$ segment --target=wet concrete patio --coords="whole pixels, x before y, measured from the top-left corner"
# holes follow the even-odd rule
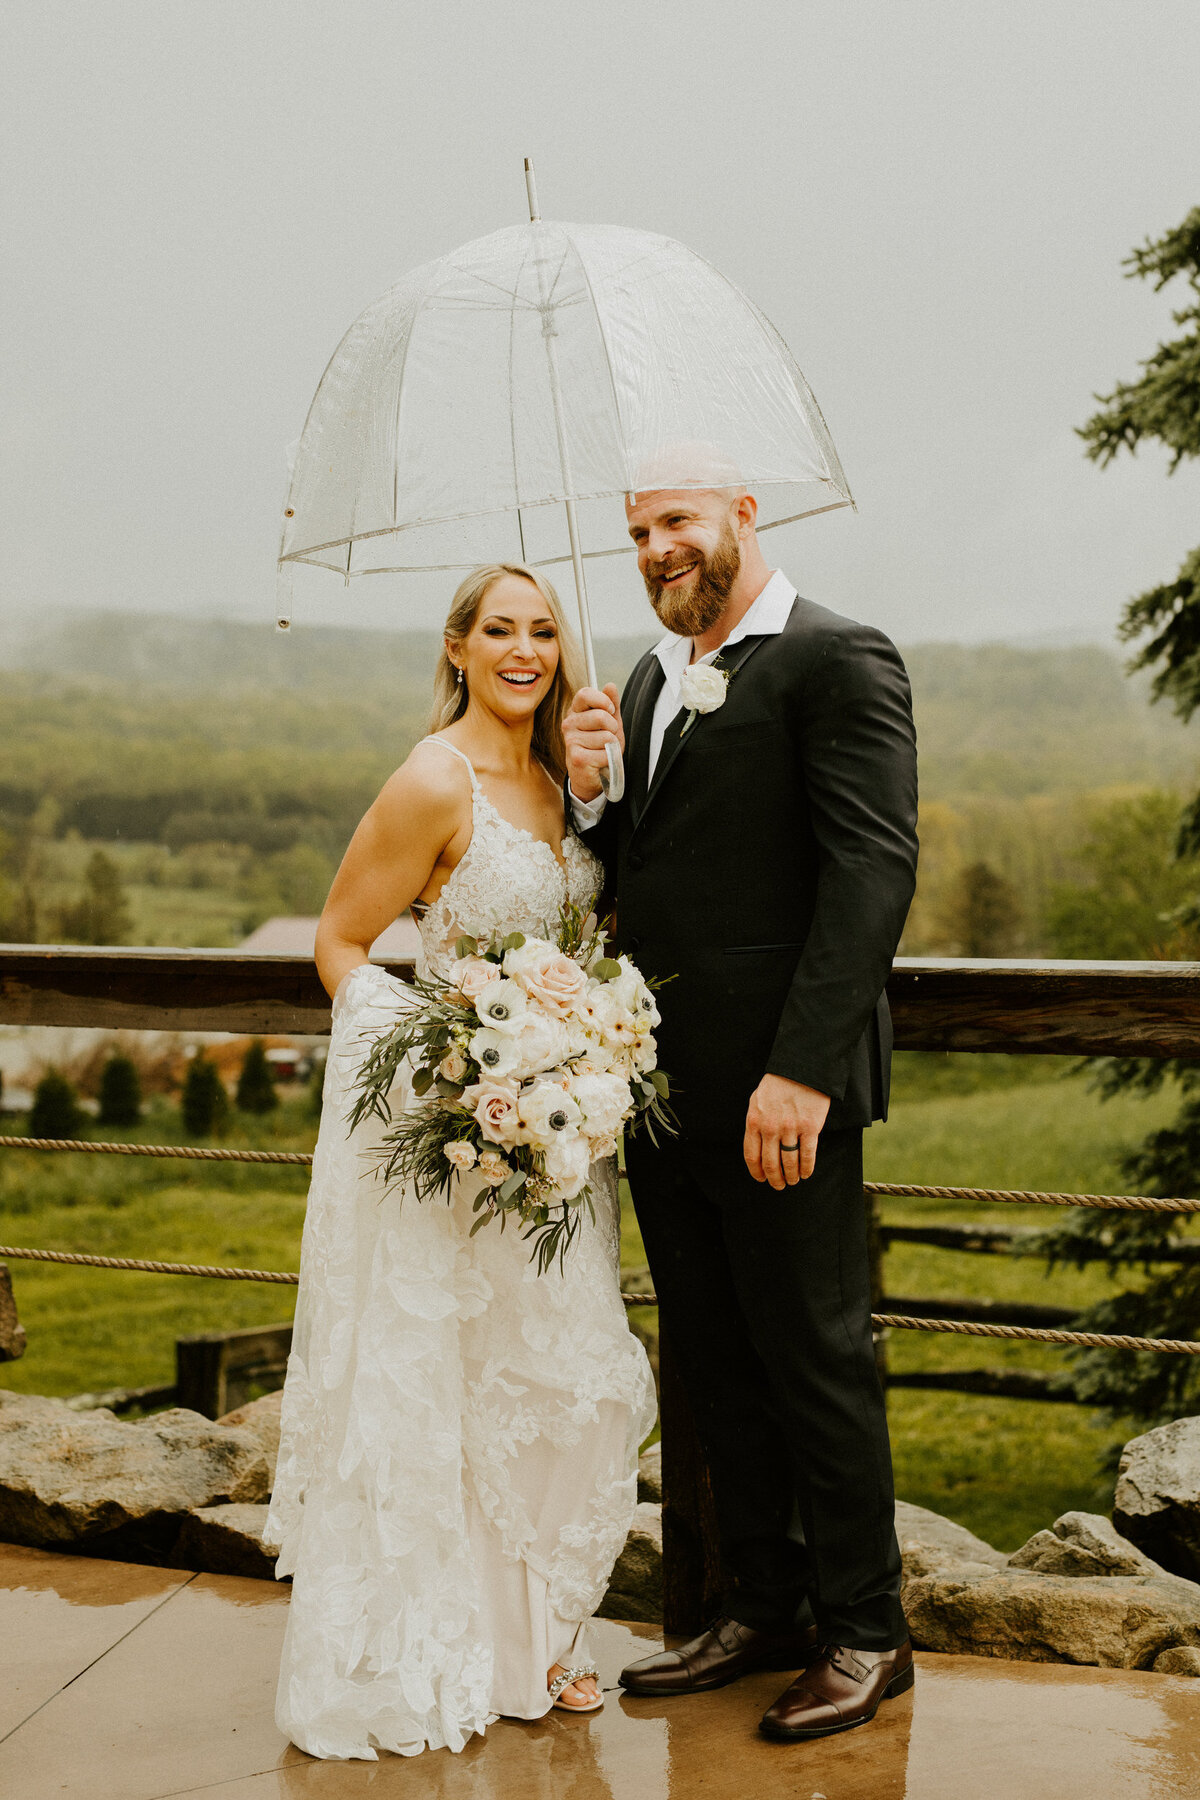
[[[652,1627],[599,1622],[595,1642],[608,1699],[602,1713],[578,1720],[556,1714],[536,1725],[501,1722],[455,1758],[446,1752],[370,1763],[317,1763],[286,1742],[273,1723],[273,1693],[289,1589],[265,1582],[142,1567],[0,1546],[0,1794],[10,1800],[150,1800],[203,1795],[215,1800],[337,1800],[369,1793],[378,1800],[693,1800],[1121,1800],[1196,1800],[1200,1793],[1200,1683],[1161,1675],[921,1654],[915,1691],[885,1705],[873,1724],[842,1737],[796,1746],[768,1743],[754,1727],[783,1682],[776,1674],[752,1677],[714,1695],[658,1703],[623,1698],[614,1683],[623,1662],[661,1642]]]

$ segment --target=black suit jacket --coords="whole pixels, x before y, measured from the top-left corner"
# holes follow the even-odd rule
[[[865,1125],[887,1113],[892,1028],[883,991],[914,890],[916,861],[916,751],[908,680],[900,655],[884,634],[798,598],[782,633],[735,643],[721,660],[733,672],[723,706],[696,719],[680,741],[669,732],[651,784],[647,783],[650,725],[664,675],[653,652],[643,657],[629,678],[621,706],[627,734],[627,792],[584,837],[602,858],[617,898],[616,947],[629,953],[647,975],[673,978],[660,994],[659,1061],[673,1079],[673,1103],[690,1137],[742,1137],[749,1098],[766,1071],[791,1078],[832,1096],[828,1128]]]

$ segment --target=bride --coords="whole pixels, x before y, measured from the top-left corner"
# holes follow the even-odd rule
[[[303,1242],[295,1333],[283,1399],[281,1451],[265,1539],[279,1547],[277,1574],[295,1577],[276,1704],[279,1727],[314,1757],[374,1759],[379,1748],[406,1755],[441,1746],[456,1751],[501,1715],[535,1720],[551,1709],[594,1711],[602,1701],[584,1635],[633,1520],[638,1450],[654,1419],[652,1381],[643,1350],[628,1329],[618,1291],[619,1213],[612,1159],[591,1169],[597,1224],[586,1223],[564,1260],[539,1277],[518,1232],[493,1226],[469,1237],[477,1177],[455,1177],[448,1205],[381,1188],[369,1153],[386,1127],[370,1118],[347,1136],[355,1079],[371,1038],[412,1001],[412,990],[367,960],[370,944],[410,904],[420,920],[422,973],[446,971],[460,935],[553,931],[565,900],[586,907],[600,882],[599,865],[564,823],[562,715],[579,682],[577,653],[553,589],[535,571],[514,563],[476,570],[454,595],[435,683],[434,733],[419,743],[361,821],[332,887],[317,933],[317,967],[333,998],[333,1029]],[[400,1079],[389,1097],[394,1115],[413,1098]]]

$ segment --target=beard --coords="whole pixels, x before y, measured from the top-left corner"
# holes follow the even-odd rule
[[[645,582],[650,602],[662,624],[675,635],[693,637],[703,634],[715,624],[724,610],[741,568],[740,546],[733,526],[727,521],[716,546],[708,556],[698,550],[688,550],[648,567]],[[693,583],[683,589],[665,585],[664,578],[693,558],[697,559],[698,572]]]

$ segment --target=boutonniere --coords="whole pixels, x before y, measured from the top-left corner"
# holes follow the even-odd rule
[[[699,714],[707,714],[718,710],[725,702],[732,672],[721,667],[715,662],[690,665],[684,672],[680,685],[680,704],[690,709],[682,727],[681,738],[688,732]]]

